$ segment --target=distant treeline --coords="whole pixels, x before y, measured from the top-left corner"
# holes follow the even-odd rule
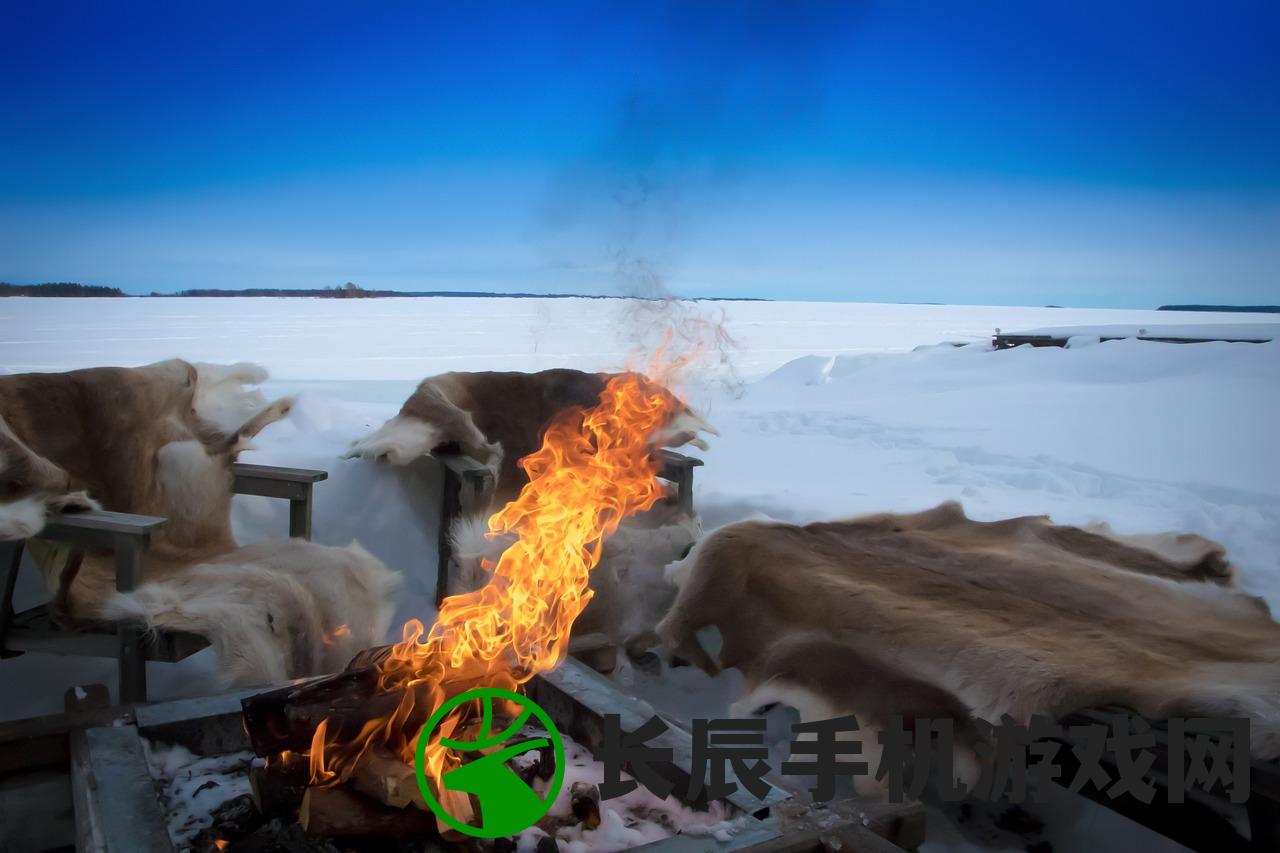
[[[103,286],[96,286],[73,283],[48,283],[25,285],[20,285],[0,282],[0,297],[19,296],[60,297],[126,297],[125,293],[118,288]]]
[[[1161,306],[1156,310],[1170,311],[1220,312],[1257,313],[1280,313],[1280,306],[1273,305],[1257,306],[1236,306],[1214,305],[1202,305],[1193,304],[1189,305],[1171,305]]]
[[[624,297],[565,293],[548,294],[515,292],[437,291],[401,291],[365,289],[353,283],[342,286],[313,289],[256,288],[240,289],[189,289],[171,293],[152,292],[147,296],[161,298],[206,297],[302,297],[343,299],[362,298],[407,297],[517,298],[542,298],[563,299],[568,298],[615,299]],[[0,283],[0,296],[81,297],[124,297],[130,295],[114,287],[84,285],[75,283],[52,283],[25,285]],[[763,299],[731,297],[704,297],[697,301],[768,301]]]
[[[365,289],[351,282],[343,286],[314,289],[253,288],[247,289],[188,289],[169,294],[154,292],[149,296],[158,297],[287,297],[352,298],[418,297],[509,297],[532,298],[610,298],[606,297],[580,297],[576,294],[550,294],[461,291],[398,291]]]

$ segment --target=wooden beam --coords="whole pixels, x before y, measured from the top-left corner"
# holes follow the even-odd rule
[[[89,824],[85,831],[89,838],[101,837],[106,853],[143,853],[168,853],[174,849],[168,834],[165,817],[147,766],[141,739],[136,728],[129,726],[86,729],[83,733],[85,754],[83,765],[72,770],[83,774],[86,786],[85,819]]]
[[[54,514],[40,532],[40,538],[48,539],[93,547],[114,548],[120,537],[137,537],[145,541],[149,539],[151,531],[166,523],[166,518],[114,512],[89,510],[82,512]]]

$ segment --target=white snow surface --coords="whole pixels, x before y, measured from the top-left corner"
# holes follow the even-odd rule
[[[325,469],[331,477],[316,487],[315,539],[339,545],[357,539],[408,580],[397,618],[431,618],[436,539],[433,465],[400,470],[340,457],[351,442],[392,416],[422,377],[452,370],[624,367],[634,346],[658,342],[670,316],[700,315],[721,323],[737,346],[691,370],[683,390],[720,431],[696,476],[695,500],[708,528],[755,515],[800,521],[878,511],[914,511],[956,498],[978,519],[1047,513],[1063,523],[1106,521],[1121,532],[1188,530],[1222,541],[1242,571],[1242,584],[1280,609],[1280,459],[1272,444],[1280,428],[1280,343],[1175,345],[1127,340],[1080,348],[989,351],[995,327],[1233,322],[1280,323],[1275,315],[1214,315],[1163,312],[957,306],[739,302],[670,306],[618,300],[564,299],[9,299],[0,300],[0,368],[11,372],[141,364],[173,356],[214,363],[259,362],[271,373],[266,396],[298,395],[291,417],[266,429],[241,461]],[[112,662],[29,654],[0,663],[0,672],[31,686],[0,698],[0,718],[59,711],[61,691],[75,684],[116,682]],[[156,699],[213,692],[208,652],[176,665],[151,664],[148,686]],[[288,517],[284,501],[237,496],[234,521],[241,542],[285,535]],[[19,607],[38,602],[39,587],[29,571],[21,577]],[[930,346],[968,340],[968,346]]]
[[[696,476],[695,501],[708,529],[750,516],[802,521],[878,511],[915,511],[955,498],[980,520],[1046,512],[1062,523],[1108,522],[1120,532],[1191,531],[1222,541],[1241,570],[1241,583],[1280,610],[1280,411],[1280,343],[1174,345],[1127,340],[1090,346],[992,351],[988,343],[995,328],[1042,327],[1118,325],[1280,323],[1277,316],[998,307],[797,303],[707,303],[678,307],[721,322],[737,347],[691,371],[683,391],[720,431]],[[635,347],[659,340],[666,313],[653,304],[577,299],[113,299],[0,299],[0,371],[62,370],[106,364],[137,365],[175,356],[204,362],[256,361],[271,371],[266,396],[298,395],[291,417],[266,429],[242,461],[325,469],[331,476],[317,487],[314,526],[317,541],[343,545],[355,538],[407,578],[397,620],[433,616],[436,473],[428,463],[406,470],[339,458],[351,442],[392,416],[422,377],[449,370],[618,369]],[[59,711],[61,691],[78,683],[116,683],[112,662],[30,654],[0,662],[0,679],[23,686],[0,697],[0,719]],[[724,716],[742,687],[732,671],[711,680],[686,668],[656,678],[624,667],[617,678],[660,710],[682,718]],[[208,651],[180,664],[148,667],[152,699],[215,692]],[[288,513],[282,501],[237,496],[234,521],[241,542],[285,535]],[[1077,848],[1114,834],[1109,811],[1063,812]],[[19,609],[40,600],[30,571],[20,582]],[[944,832],[936,848],[967,848]]]

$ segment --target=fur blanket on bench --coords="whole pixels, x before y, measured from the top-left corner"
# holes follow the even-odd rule
[[[701,630],[714,626],[720,633],[719,665],[746,673],[749,693],[739,709],[783,701],[815,720],[852,713],[875,729],[891,716],[955,718],[962,726],[974,716],[997,722],[1006,713],[1024,725],[1034,713],[1056,718],[1084,708],[1120,704],[1151,720],[1182,716],[1243,717],[1251,719],[1253,752],[1262,758],[1280,755],[1280,628],[1263,601],[1238,591],[1222,546],[1195,535],[1120,537],[1108,529],[1056,526],[1046,517],[1026,517],[988,523],[969,520],[958,503],[915,514],[885,514],[805,525],[745,521],[722,528],[701,540],[687,557],[669,569],[681,591],[657,631],[674,648],[696,645]]]
[[[153,628],[203,634],[218,651],[220,671],[228,685],[256,685],[339,670],[357,651],[384,640],[400,578],[357,544],[330,548],[294,538],[240,547],[231,534],[232,462],[260,430],[289,414],[291,399],[269,402],[254,387],[266,378],[265,370],[250,364],[219,366],[173,360],[137,368],[98,368],[55,374],[0,375],[1,478],[15,471],[40,471],[42,478],[21,500],[39,509],[14,529],[14,539],[38,534],[47,505],[55,509],[68,505],[66,493],[80,496],[79,503],[115,511],[166,517],[167,523],[154,531],[144,564],[144,583],[134,593],[116,593],[112,554],[90,550],[78,555],[31,540],[59,617],[69,623],[135,619]]]

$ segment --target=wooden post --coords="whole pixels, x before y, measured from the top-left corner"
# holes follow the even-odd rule
[[[232,463],[234,494],[255,495],[289,500],[289,535],[293,538],[311,539],[311,520],[314,484],[328,478],[327,472],[315,469],[301,469],[240,463]]]
[[[489,468],[469,457],[461,454],[432,454],[442,472],[441,508],[439,517],[437,579],[434,604],[439,607],[447,594],[449,572],[452,555],[452,545],[450,534],[453,525],[465,509],[473,508],[481,502],[493,475]]]
[[[439,608],[447,594],[448,583],[452,553],[451,530],[454,523],[461,513],[461,492],[462,482],[457,472],[449,464],[441,464],[442,482],[441,507],[438,535],[438,556],[435,604]]]
[[[703,465],[702,460],[680,454],[668,449],[663,449],[657,454],[660,465],[659,476],[675,484],[677,488],[676,500],[678,509],[685,515],[693,515],[693,468]]]
[[[0,657],[5,656],[5,643],[14,614],[13,603],[13,596],[22,558],[24,545],[22,541],[0,542],[0,571],[4,572],[2,585],[0,589],[4,597],[0,602]]]
[[[303,497],[290,499],[289,506],[289,537],[294,538],[302,538],[309,541],[312,537],[312,484],[305,484]]]
[[[117,627],[118,644],[119,698],[120,703],[137,703],[146,701],[146,647],[142,627],[134,623],[122,622]],[[132,592],[142,583],[142,562],[147,540],[134,536],[122,535],[116,537],[114,545],[116,576],[116,587],[119,592]]]

